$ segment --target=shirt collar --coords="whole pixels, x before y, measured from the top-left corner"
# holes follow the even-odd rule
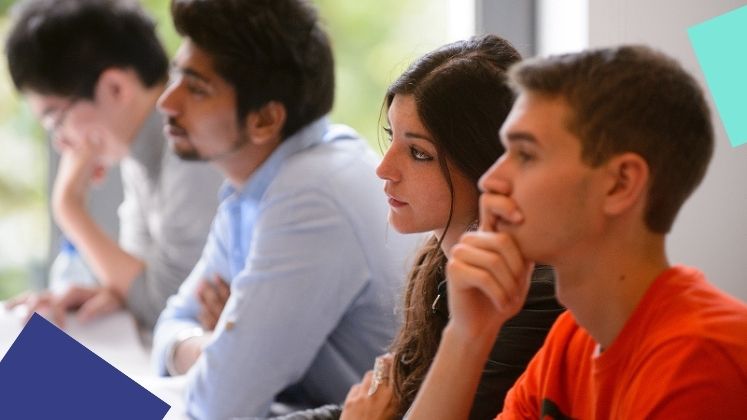
[[[327,117],[322,117],[301,129],[291,136],[282,141],[271,154],[260,166],[243,186],[239,189],[234,188],[229,182],[225,182],[218,193],[221,202],[234,194],[238,198],[248,198],[258,202],[264,192],[276,175],[283,163],[290,157],[301,151],[326,142],[333,140],[334,136],[325,135],[330,127]]]

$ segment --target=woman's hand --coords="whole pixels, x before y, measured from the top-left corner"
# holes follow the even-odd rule
[[[392,354],[377,357],[373,371],[368,371],[365,375],[362,382],[353,386],[346,397],[342,414],[341,420],[369,420],[392,419],[396,417],[397,406],[390,378],[391,378]]]

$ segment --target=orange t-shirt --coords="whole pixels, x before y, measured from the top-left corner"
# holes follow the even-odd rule
[[[708,283],[702,273],[692,268],[677,266],[662,273],[652,284],[614,342],[600,355],[592,337],[578,325],[570,312],[561,315],[551,330],[545,343],[507,396],[500,419],[530,418],[535,419],[626,419],[659,418],[693,419],[714,418],[722,419],[747,418],[747,305],[723,293]]]

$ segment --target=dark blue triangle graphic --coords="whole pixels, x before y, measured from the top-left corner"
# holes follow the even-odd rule
[[[12,419],[81,419],[118,419],[137,420],[162,419],[171,407],[39,315],[34,314],[0,363],[0,417]]]

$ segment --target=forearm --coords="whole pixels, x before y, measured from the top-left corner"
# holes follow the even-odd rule
[[[211,333],[204,333],[204,334],[187,338],[174,343],[174,350],[172,355],[173,359],[170,364],[172,367],[171,372],[169,372],[172,376],[185,374],[196,362],[199,358],[205,345],[207,344],[211,337]]]
[[[410,411],[409,420],[428,419],[464,419],[468,417],[481,374],[495,338],[494,336],[479,337],[472,339],[463,336],[448,324],[445,329],[435,358],[421,387]]]
[[[152,356],[154,365],[158,375],[165,376],[169,375],[168,364],[172,363],[171,359],[174,352],[174,344],[178,342],[180,338],[185,337],[185,331],[200,329],[200,324],[198,320],[199,304],[196,299],[196,291],[202,275],[205,263],[202,259],[196,266],[193,272],[184,282],[178,292],[169,299],[165,308],[160,315],[154,329]]]
[[[90,268],[103,285],[115,291],[122,300],[126,302],[127,292],[132,282],[142,271],[145,266],[141,260],[121,249],[117,243],[109,237],[95,221],[82,203],[61,202],[54,205],[54,212],[55,220],[62,231],[75,245],[78,250],[84,257]]]

